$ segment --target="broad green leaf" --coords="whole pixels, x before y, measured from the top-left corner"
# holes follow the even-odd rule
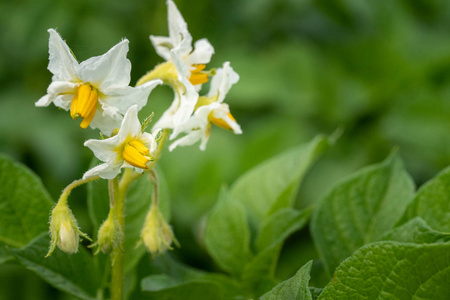
[[[64,291],[83,299],[96,299],[97,290],[100,286],[100,274],[97,262],[82,246],[77,254],[69,255],[59,251],[55,251],[49,258],[44,258],[48,251],[49,239],[48,235],[41,235],[34,240],[26,247],[22,249],[11,249],[12,254],[28,269],[32,270],[39,276],[54,286]]]
[[[249,171],[243,175],[234,183],[230,189],[231,195],[245,206],[250,222],[253,227],[258,228],[264,218],[282,208],[288,207],[292,206],[293,199],[305,174],[316,159],[327,147],[329,143],[328,139],[322,136],[318,136],[309,143],[300,146],[290,150],[259,165]]]
[[[382,240],[388,240],[402,242],[407,242],[420,244],[446,242],[450,241],[450,233],[446,233],[437,231],[433,229],[420,217],[416,217],[399,227],[393,229],[387,233],[383,236]]]
[[[140,235],[146,215],[150,206],[153,187],[147,176],[143,175],[131,184],[126,197],[125,212],[125,270],[128,271],[134,267],[146,251],[143,245],[137,246],[140,239]],[[109,210],[109,202],[108,185],[107,180],[99,180],[88,184],[88,208],[91,219],[95,226],[96,231],[107,217]],[[160,183],[160,190],[159,197],[161,210],[166,219],[169,220],[169,192],[164,177],[158,172]]]
[[[216,300],[225,299],[225,291],[220,285],[212,281],[206,280],[194,280],[181,283],[178,283],[166,275],[153,275],[143,279],[142,284],[142,295],[140,299],[156,299],[161,300],[168,299],[166,300],[173,299],[196,300],[200,299],[209,300]]]
[[[310,272],[312,264],[312,261],[310,261],[300,269],[294,276],[289,279],[282,282],[276,286],[270,291],[262,296],[260,300],[312,300],[312,296],[310,291],[308,285],[310,278]]]
[[[183,264],[171,258],[169,252],[164,255],[156,257],[152,261],[152,270],[158,275],[151,276],[153,282],[157,283],[162,286],[165,281],[169,285],[177,285],[191,281],[212,281],[224,288],[226,296],[230,297],[235,296],[240,288],[240,284],[233,278],[224,274],[207,272]],[[170,281],[164,280],[170,277]]]
[[[224,191],[208,217],[205,232],[205,244],[208,251],[218,265],[224,270],[235,275],[241,275],[245,265],[253,256],[250,250],[250,233],[247,221],[246,211],[243,205],[232,197],[227,191]]]
[[[274,276],[276,265],[278,258],[282,246],[280,242],[279,244],[273,244],[269,247],[260,252],[251,259],[245,266],[242,276],[242,282],[243,286],[245,286],[247,290],[250,290],[254,297],[257,298],[271,289],[276,283]]]
[[[450,232],[450,188],[449,190],[450,182],[450,167],[441,172],[434,178],[420,188],[416,196],[407,209],[402,219],[401,224],[417,216],[425,220],[428,225],[437,230],[446,232]]]
[[[377,240],[386,232],[391,229],[403,214],[414,194],[414,186],[410,177],[403,168],[403,164],[395,153],[380,164],[368,167],[343,180],[334,187],[318,204],[312,215],[311,232],[320,255],[329,274],[347,257],[351,255],[354,251],[364,245]]]
[[[48,230],[48,224],[49,216],[53,203],[48,193],[39,178],[26,167],[18,163],[16,163],[3,156],[0,157],[0,240],[3,244],[14,247],[23,247],[34,238],[40,234]]]
[[[300,230],[307,223],[312,212],[312,206],[301,211],[296,210],[292,208],[284,208],[271,215],[269,218],[265,219],[261,226],[256,242],[256,247],[257,251],[261,251],[272,244],[279,244],[294,232]]]
[[[449,299],[450,291],[450,243],[430,244],[417,244],[393,242],[377,242],[363,247],[357,251],[348,259],[343,262],[336,271],[332,281],[328,284],[320,295],[319,300],[362,299],[366,300],[377,299],[393,299],[440,300]]]
[[[307,222],[312,211],[312,207],[299,211],[290,208],[285,208],[281,209],[272,215],[262,223],[261,230],[256,243],[256,248],[258,252],[245,266],[242,278],[242,282],[246,287],[251,289],[256,298],[268,291],[275,284],[274,274],[280,251],[285,239],[294,232],[302,228]]]

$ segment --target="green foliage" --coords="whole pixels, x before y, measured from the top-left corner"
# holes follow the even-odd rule
[[[450,168],[447,168],[440,173],[426,184],[418,191],[417,195],[409,206],[402,220],[404,222],[415,217],[420,217],[428,223],[434,229],[446,232],[450,232],[450,191],[449,187],[450,183]]]
[[[48,251],[49,239],[46,235],[38,237],[23,249],[16,249],[12,250],[13,255],[28,269],[32,270],[46,281],[58,288],[75,296],[85,299],[92,300],[96,299],[97,292],[102,286],[100,283],[101,275],[99,263],[95,258],[82,247],[78,253],[71,255],[66,254],[60,251],[55,251],[50,257],[44,258]]]
[[[392,154],[383,163],[363,169],[339,183],[319,202],[313,214],[311,225],[311,232],[322,259],[329,273],[332,274],[335,268],[346,258],[363,245],[376,241],[388,230],[392,228],[401,217],[414,194],[414,185],[410,177],[405,171],[401,162],[396,154]]]
[[[43,232],[48,231],[48,224],[49,214],[53,202],[50,197],[39,178],[26,167],[18,163],[13,162],[6,157],[0,156],[0,242],[11,247],[22,247]],[[0,256],[3,256],[4,251],[0,251]]]
[[[382,298],[391,299],[448,299],[450,288],[448,284],[450,277],[450,244],[446,243],[438,244],[417,244],[393,242],[377,242],[363,247],[355,252],[351,257],[342,263],[336,271],[333,279],[320,295],[319,300],[332,299],[378,299]]]
[[[208,216],[205,232],[205,244],[208,251],[221,268],[238,278],[242,278],[242,283],[244,287],[250,294],[258,296],[263,294],[275,284],[274,273],[280,250],[286,238],[294,232],[305,226],[311,213],[311,207],[299,212],[293,208],[293,199],[306,172],[317,158],[329,145],[328,139],[324,137],[318,137],[309,143],[293,149],[257,166],[239,178],[229,190],[222,193],[216,205]]]
[[[312,260],[305,265],[291,278],[279,284],[270,291],[262,296],[260,300],[282,300],[286,299],[299,300],[312,300],[312,296],[309,290],[308,285],[310,278],[309,274],[312,266]]]

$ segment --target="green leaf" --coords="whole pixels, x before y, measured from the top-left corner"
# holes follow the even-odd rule
[[[16,163],[3,156],[0,157],[0,241],[6,245],[14,247],[22,247],[29,243],[32,239],[44,232],[48,231],[48,224],[49,216],[53,202],[50,197],[39,178],[26,167],[18,163]]]
[[[224,191],[219,198],[219,200],[211,212],[208,218],[205,231],[205,244],[208,251],[214,259],[217,264],[224,270],[235,275],[240,275],[242,272],[246,263],[250,260],[253,255],[250,250],[250,233],[247,221],[246,212],[244,206],[232,197],[228,192]]]
[[[368,300],[373,299],[421,299],[440,300],[449,299],[450,291],[450,244],[419,244],[391,242],[377,242],[363,247],[357,251],[348,259],[342,263],[336,271],[332,281],[328,284],[320,295],[319,300],[360,299]]]
[[[260,300],[312,300],[312,296],[310,291],[308,285],[310,278],[310,272],[312,264],[312,261],[310,261],[301,268],[294,276],[289,279],[282,282],[276,286],[270,291],[262,296]]]
[[[283,208],[273,214],[262,223],[260,231],[255,244],[258,252],[263,250],[272,244],[281,244],[288,236],[304,227],[308,221],[314,207],[311,206],[301,211],[290,208]]]
[[[415,217],[421,217],[428,225],[437,230],[445,232],[450,232],[450,192],[449,188],[450,184],[450,167],[442,171],[434,178],[422,186],[414,199],[408,207],[400,223],[404,223],[409,220]]]
[[[258,228],[264,218],[282,208],[288,207],[292,206],[293,199],[305,174],[318,156],[326,149],[329,144],[328,139],[322,136],[318,136],[309,143],[290,150],[259,165],[249,171],[240,177],[232,186],[230,190],[231,195],[245,206],[250,222],[253,227]]]
[[[387,233],[383,236],[382,240],[389,240],[401,242],[407,242],[420,244],[446,242],[450,241],[450,233],[446,233],[437,231],[433,229],[420,217],[416,217],[399,227],[393,229]]]
[[[410,177],[403,168],[403,164],[395,153],[380,164],[368,167],[343,180],[334,187],[318,204],[312,215],[311,232],[320,255],[330,275],[338,265],[342,261],[363,245],[377,240],[399,220],[414,195],[414,186]]]
[[[44,258],[48,251],[49,239],[48,235],[41,235],[23,249],[11,249],[12,254],[28,269],[32,270],[39,276],[54,286],[60,289],[83,299],[96,299],[97,290],[100,286],[100,274],[97,262],[82,246],[77,254],[70,255],[66,254],[60,251],[55,251],[49,258]]]
[[[276,265],[281,248],[282,244],[274,244],[260,252],[251,259],[245,266],[242,276],[242,282],[246,289],[251,291],[254,297],[257,298],[263,294],[271,289],[276,283],[274,276]]]
[[[133,268],[140,260],[146,251],[143,245],[137,246],[140,239],[140,235],[145,218],[150,206],[153,187],[147,175],[143,175],[130,185],[126,198],[125,209],[125,271],[127,272]],[[109,197],[107,180],[99,180],[88,184],[88,206],[89,214],[94,225],[96,231],[102,223],[107,217],[109,210]],[[169,204],[169,193],[164,176],[158,170],[159,186],[160,208],[166,220],[169,220],[170,211]]]
[[[194,280],[181,283],[178,283],[166,275],[153,275],[143,279],[142,284],[142,295],[140,299],[156,299],[161,300],[168,299],[166,300],[173,299],[196,300],[200,299],[209,300],[216,300],[225,299],[225,292],[221,286],[213,281],[205,280]]]

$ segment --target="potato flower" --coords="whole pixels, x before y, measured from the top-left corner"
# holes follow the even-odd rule
[[[53,102],[56,106],[70,111],[70,115],[74,119],[79,117],[83,119],[80,125],[84,130],[89,125],[93,128],[98,128],[106,135],[111,135],[112,131],[119,126],[128,108],[134,104],[138,105],[139,110],[145,105],[149,94],[154,87],[162,82],[158,80],[152,80],[136,88],[128,86],[130,79],[131,62],[125,57],[128,51],[128,40],[125,39],[109,50],[106,54],[91,58],[85,61],[78,63],[68,46],[54,29],[49,29],[49,63],[48,68],[53,75],[51,83],[47,90],[47,94],[36,101],[36,106],[47,106]]]
[[[177,140],[170,145],[169,150],[171,151],[178,146],[192,145],[200,140],[200,149],[204,151],[210,135],[211,123],[226,129],[231,130],[236,134],[241,134],[242,132],[239,125],[231,114],[228,105],[223,102],[225,97],[232,85],[238,82],[239,78],[238,74],[234,71],[228,62],[225,62],[222,69],[218,69],[216,75],[212,78],[210,89],[207,96],[199,97],[193,116],[185,123],[179,126],[175,127],[171,139],[175,138],[181,133],[186,133],[186,135]]]
[[[93,151],[95,156],[104,163],[97,166],[89,170],[83,175],[83,179],[87,179],[96,176],[106,179],[111,179],[115,178],[123,167],[133,168],[139,173],[148,168],[147,164],[153,159],[153,155],[157,147],[157,143],[153,135],[146,132],[142,132],[142,128],[137,115],[138,111],[138,105],[133,105],[128,110],[125,115],[120,128],[118,134],[112,137],[102,140],[90,139],[83,144],[88,147]]]

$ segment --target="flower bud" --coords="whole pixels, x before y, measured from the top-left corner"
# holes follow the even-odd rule
[[[143,229],[141,233],[141,238],[146,246],[150,253],[156,255],[164,253],[168,249],[172,249],[171,246],[172,242],[177,243],[171,228],[164,219],[157,205],[152,205],[147,215]]]
[[[80,236],[79,238],[80,232],[83,236],[88,237],[80,231],[77,224],[76,220],[71,211],[65,202],[59,202],[52,211],[50,222],[51,245],[47,256],[51,255],[57,245],[63,252],[72,254],[77,252],[79,246]]]
[[[111,250],[115,248],[123,238],[123,234],[120,229],[120,227],[117,220],[111,212],[107,219],[103,223],[100,228],[98,234],[98,239],[97,243],[98,249],[96,252],[96,255],[100,250],[104,253],[107,254],[111,252]]]

